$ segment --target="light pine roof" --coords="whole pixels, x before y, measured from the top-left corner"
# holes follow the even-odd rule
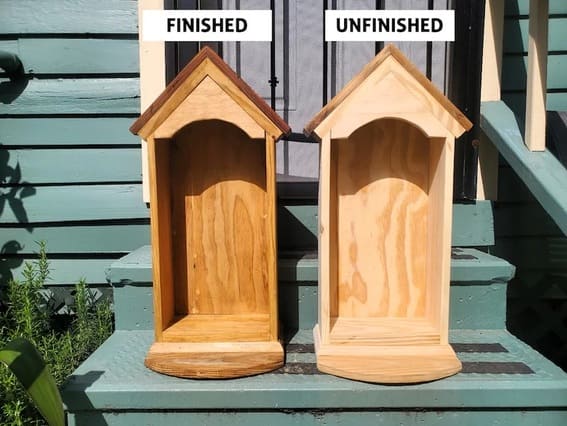
[[[374,72],[391,56],[444,108],[456,122],[466,130],[470,130],[472,124],[468,118],[440,91],[436,88],[432,82],[424,76],[416,66],[396,47],[393,44],[389,44],[369,63],[324,107],[319,112],[304,128],[304,132],[307,136],[311,136],[319,125],[324,122],[341,103],[352,93]]]

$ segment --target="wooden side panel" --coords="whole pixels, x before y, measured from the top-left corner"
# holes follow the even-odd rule
[[[150,187],[151,201],[155,207],[151,211],[151,229],[154,299],[154,325],[157,342],[161,340],[163,330],[172,322],[174,315],[173,303],[174,297],[172,286],[173,277],[172,270],[171,218],[170,183],[170,175],[168,167],[171,150],[169,141],[165,140],[157,141],[150,139],[148,143],[149,152],[151,185]]]
[[[337,174],[338,219],[338,316],[343,317],[424,317],[426,308],[426,251],[428,212],[429,165],[427,159],[429,155],[428,140],[419,130],[402,121],[386,119],[370,123],[353,133],[350,138],[336,141],[338,145]]]
[[[428,263],[427,268],[427,286],[428,290],[427,299],[427,316],[432,325],[439,329],[442,344],[447,344],[448,334],[450,273],[452,214],[452,196],[454,144],[454,140],[450,134],[447,138],[433,138],[429,140],[429,166],[430,170],[429,215],[427,246]]]
[[[336,178],[336,167],[333,166],[331,141],[329,135],[323,138],[320,147],[320,159],[319,212],[319,273],[318,277],[319,281],[318,319],[319,323],[318,330],[320,330],[322,343],[329,343],[330,316],[336,316],[336,282],[337,278],[336,271],[336,222],[335,218],[336,206]]]
[[[270,330],[270,337],[266,340],[278,340],[279,336],[278,294],[277,252],[277,240],[276,235],[277,229],[276,202],[276,165],[275,142],[273,137],[269,134],[265,134],[265,149],[266,155],[265,159],[266,193],[266,212],[265,229],[266,259],[268,290],[269,294]]]
[[[178,314],[216,314],[269,313],[269,301],[265,227],[267,206],[265,164],[265,141],[252,140],[238,128],[228,123],[216,120],[196,122],[182,130],[176,137],[171,149],[172,197],[172,210],[174,243],[173,258],[176,281],[176,310]]]

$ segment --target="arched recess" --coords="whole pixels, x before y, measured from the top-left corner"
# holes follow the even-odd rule
[[[175,284],[175,310],[178,315],[260,313],[268,313],[269,304],[266,277],[265,237],[266,195],[265,157],[265,144],[263,140],[252,140],[238,127],[220,120],[207,120],[192,123],[177,133],[172,140],[170,154],[173,274]]]
[[[356,323],[364,324],[369,333],[375,333],[377,327],[388,334],[394,335],[400,319],[406,319],[415,325],[416,337],[423,341],[438,340],[438,315],[435,302],[440,296],[440,286],[433,283],[438,282],[432,275],[438,260],[431,256],[435,237],[435,228],[439,226],[439,218],[430,197],[436,198],[442,189],[434,183],[433,178],[441,157],[445,138],[428,138],[421,129],[408,121],[395,118],[383,118],[369,122],[351,133],[349,137],[331,140],[331,188],[335,189],[331,197],[331,233],[336,241],[330,245],[331,259],[337,259],[331,266],[334,286],[330,291],[331,341],[341,341],[343,334]]]

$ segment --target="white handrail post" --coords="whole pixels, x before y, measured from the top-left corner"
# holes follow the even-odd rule
[[[547,68],[548,36],[548,20],[549,4],[548,0],[530,0],[529,17],[529,35],[528,60],[526,111],[525,143],[529,150],[534,151],[545,151],[546,115]]]
[[[504,22],[504,0],[486,0],[485,13],[481,93],[481,102],[496,101],[501,100],[502,46]],[[477,176],[477,200],[497,200],[498,174],[498,152],[490,140],[482,133],[480,137],[478,172]]]

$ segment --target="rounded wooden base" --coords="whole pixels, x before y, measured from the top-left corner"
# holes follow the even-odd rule
[[[199,379],[219,379],[243,377],[268,372],[283,366],[284,360],[283,346],[278,342],[248,342],[242,343],[238,342],[222,343],[181,343],[157,342],[152,345],[145,359],[145,365],[156,372],[177,377]]]
[[[456,374],[461,370],[462,366],[450,345],[403,345],[389,346],[346,344],[321,344],[318,327],[316,325],[314,332],[318,369],[323,372],[341,377],[367,382],[389,384],[405,384],[427,382],[447,377]]]

